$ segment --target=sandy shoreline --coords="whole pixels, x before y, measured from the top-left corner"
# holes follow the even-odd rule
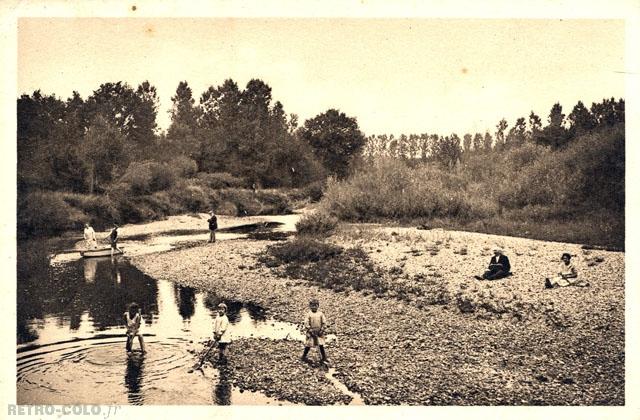
[[[310,297],[318,297],[337,340],[326,347],[337,377],[368,404],[470,405],[624,405],[624,253],[582,250],[581,246],[471,233],[349,225],[327,240],[347,247],[360,246],[389,281],[413,283],[418,293],[425,278],[447,291],[447,304],[420,304],[420,296],[406,300],[349,291],[339,293],[318,287],[305,280],[279,277],[277,269],[268,268],[258,261],[271,241],[233,240],[162,253],[132,257],[132,263],[153,278],[169,280],[206,290],[222,298],[257,303],[277,319],[300,323]],[[310,404],[333,404],[347,401],[316,367],[299,363],[302,343],[261,340],[244,340],[231,344],[227,369],[232,382],[243,389],[259,390],[277,398]],[[572,287],[548,291],[543,289],[542,278],[553,273],[562,252],[572,252],[581,277],[592,283],[589,288]],[[502,246],[510,258],[515,276],[499,282],[480,282],[470,277],[483,271],[494,245]]]

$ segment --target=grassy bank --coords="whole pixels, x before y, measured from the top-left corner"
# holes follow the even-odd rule
[[[362,167],[348,180],[341,182],[331,181],[319,207],[326,213],[345,221],[364,222],[392,221],[417,226],[440,227],[557,241],[583,243],[624,248],[624,143],[624,123],[614,127],[592,132],[577,139],[564,149],[554,149],[529,143],[507,149],[471,154],[454,168],[446,168],[431,162],[413,166],[399,159],[382,158]]]
[[[198,212],[207,212],[213,208],[217,214],[242,217],[246,216],[290,214],[294,209],[317,199],[321,186],[315,185],[300,189],[251,190],[247,188],[231,187],[220,184],[220,179],[209,176],[180,180],[163,190],[140,190],[136,183],[126,184],[121,183],[106,193],[101,195],[46,191],[35,191],[19,197],[17,230],[20,237],[33,237],[54,235],[69,230],[80,230],[84,222],[91,222],[96,229],[103,230],[108,229],[113,222],[123,223],[139,223],[167,218],[167,216]]]

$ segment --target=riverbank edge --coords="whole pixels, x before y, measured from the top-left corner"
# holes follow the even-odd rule
[[[204,272],[199,269],[192,273],[185,270],[178,270],[169,263],[159,256],[136,257],[132,262],[144,272],[154,277],[173,281],[214,293],[218,296],[233,300],[250,301],[269,309],[271,315],[286,322],[299,322],[305,311],[306,299],[300,297],[319,296],[324,305],[330,307],[330,313],[344,304],[357,311],[365,305],[384,306],[386,311],[398,305],[411,316],[430,314],[438,318],[451,315],[446,308],[431,307],[423,311],[418,311],[393,299],[378,299],[374,296],[365,296],[361,293],[337,293],[319,288],[299,279],[282,279],[258,263],[257,258],[271,242],[233,241],[233,246],[229,247],[222,243],[213,247],[197,246],[186,251],[189,255],[173,254],[167,260],[196,257],[200,262],[199,267],[206,266]],[[514,400],[506,399],[466,398],[459,402],[460,396],[447,400],[440,398],[426,398],[397,395],[387,396],[371,393],[346,372],[338,372],[351,391],[360,392],[365,402],[369,404],[398,404],[403,403],[434,404],[515,404]],[[329,348],[329,356],[341,366],[360,367],[355,343],[362,335],[355,334],[352,338],[347,337],[347,345],[342,346],[340,342],[333,348]],[[248,389],[257,386],[259,390],[273,393],[273,383],[268,387],[237,381],[238,386]],[[275,344],[266,341],[263,345],[276,355],[281,351]],[[618,389],[616,397],[609,399],[607,404],[618,404],[625,399],[623,393],[621,397]],[[295,359],[286,358],[281,367],[285,371],[295,364]],[[226,258],[218,258],[209,265],[201,259],[213,255]],[[367,339],[376,339],[376,331],[367,331]],[[313,390],[309,390],[305,401],[312,401],[314,397]],[[246,353],[234,351],[231,345],[231,358]],[[544,399],[532,399],[527,402],[540,405]],[[255,366],[265,363],[265,360],[257,360],[252,356]],[[472,329],[476,320],[465,317]],[[560,399],[555,405],[568,404]],[[260,281],[258,288],[251,279]],[[589,404],[587,400],[576,404]],[[270,376],[260,371],[261,376]],[[298,379],[304,381],[305,374]],[[528,400],[517,400],[524,404]],[[348,334],[353,331],[341,331]],[[562,247],[566,244],[555,244]]]

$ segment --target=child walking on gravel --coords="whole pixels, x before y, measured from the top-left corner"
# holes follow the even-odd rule
[[[131,353],[134,338],[137,336],[138,338],[142,353],[146,352],[142,335],[140,332],[141,324],[142,324],[141,311],[138,305],[134,302],[128,306],[128,311],[124,313],[126,324],[127,331],[126,334],[127,335],[126,348],[127,353]]]
[[[308,353],[311,347],[318,346],[321,354],[321,362],[328,363],[324,347],[325,341],[324,331],[327,322],[324,313],[318,310],[319,306],[319,303],[317,299],[310,299],[309,306],[310,310],[306,315],[304,323],[306,331],[306,342],[303,354],[301,360],[308,361]]]

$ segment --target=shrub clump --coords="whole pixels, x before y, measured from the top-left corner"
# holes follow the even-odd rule
[[[79,210],[73,207],[64,200],[64,194],[59,192],[35,192],[25,196],[18,204],[18,232],[22,235],[30,235],[37,236],[53,234],[72,229],[80,229],[85,222],[89,221],[89,217]]]
[[[300,219],[296,224],[296,229],[299,234],[304,235],[316,236],[319,235],[325,235],[329,234],[335,230],[338,224],[338,219],[324,212],[315,212],[313,213],[307,214]]]
[[[284,263],[301,262],[315,262],[336,256],[343,252],[343,248],[339,246],[318,241],[314,239],[306,238],[298,238],[280,245],[273,245],[268,248],[268,254],[275,258],[279,261]]]
[[[72,193],[65,193],[63,196],[64,201],[76,209],[84,213],[95,228],[101,229],[105,229],[115,221],[119,221],[121,218],[118,206],[108,195],[101,196]]]
[[[243,178],[236,177],[226,172],[212,173],[201,172],[196,175],[196,178],[202,183],[212,189],[216,190],[220,189],[233,188],[243,188],[248,186],[247,181]]]
[[[268,215],[271,214],[290,214],[292,210],[288,198],[283,194],[276,191],[261,191],[255,192],[246,189],[230,188],[232,189],[218,190],[212,193],[211,202],[218,212],[222,214],[232,214],[238,216]],[[235,214],[230,213],[235,207]]]

